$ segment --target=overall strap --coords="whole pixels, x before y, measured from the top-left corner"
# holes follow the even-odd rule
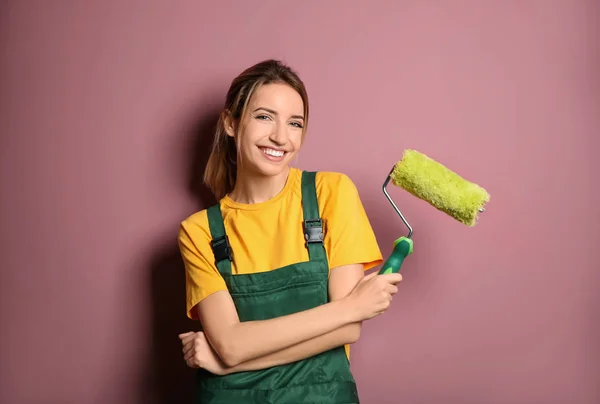
[[[319,211],[315,180],[316,178],[316,172],[302,171],[302,183],[301,188],[302,194],[303,216],[304,214],[303,228],[310,261],[321,260],[326,260],[326,253],[323,241],[324,236],[322,219],[320,218]]]
[[[210,207],[207,210],[209,226],[212,238],[211,245],[215,258],[215,264],[221,274],[231,274],[232,251],[230,246],[228,237],[225,231],[221,209],[218,203]]]

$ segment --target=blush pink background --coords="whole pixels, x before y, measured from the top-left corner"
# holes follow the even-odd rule
[[[212,201],[195,185],[206,150],[206,138],[230,80],[244,68],[266,57],[280,58],[294,66],[305,80],[311,98],[312,122],[298,163],[301,168],[344,171],[356,182],[384,253],[405,230],[381,192],[380,185],[404,148],[417,148],[487,189],[493,197],[478,226],[469,229],[397,188],[391,192],[414,227],[415,252],[405,264],[403,285],[389,312],[365,325],[361,340],[353,347],[352,365],[364,404],[552,404],[600,402],[600,316],[598,245],[599,206],[597,149],[600,124],[600,5],[594,1],[372,1],[368,2],[116,1],[4,1],[0,14],[1,84],[0,133],[1,281],[0,402],[8,404],[67,403],[190,403],[194,375],[182,362],[177,334],[195,325],[184,318],[183,271],[175,244],[179,221]]]

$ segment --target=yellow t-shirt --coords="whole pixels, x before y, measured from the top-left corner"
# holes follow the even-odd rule
[[[232,274],[244,274],[268,271],[309,259],[302,228],[303,212],[301,201],[301,170],[292,167],[283,190],[273,198],[262,203],[250,204],[237,203],[227,196],[220,200],[225,229],[233,251]],[[320,215],[324,223],[324,244],[330,269],[344,265],[362,263],[367,270],[382,263],[382,256],[373,231],[361,201],[356,187],[349,177],[341,173],[327,172],[316,172],[316,188]],[[206,297],[218,291],[228,289],[214,262],[214,257],[210,244],[211,237],[206,210],[202,210],[185,219],[181,224],[178,240],[186,271],[186,301],[187,317],[197,319],[195,306]]]

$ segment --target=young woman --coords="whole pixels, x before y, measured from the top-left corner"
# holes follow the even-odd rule
[[[305,172],[289,165],[300,149],[306,133],[309,111],[308,97],[304,85],[295,72],[278,61],[268,60],[250,67],[234,79],[228,92],[204,178],[220,203],[192,215],[182,222],[178,240],[186,269],[187,316],[200,321],[203,331],[180,334],[184,356],[189,367],[199,368],[197,380],[198,403],[359,403],[355,380],[350,371],[348,346],[359,338],[361,323],[382,313],[388,308],[402,278],[399,274],[364,276],[364,271],[381,264],[382,256],[355,186],[346,175],[332,172]]]

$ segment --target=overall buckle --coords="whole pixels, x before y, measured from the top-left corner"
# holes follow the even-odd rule
[[[323,224],[321,219],[310,219],[308,220],[304,220],[303,224],[304,228],[304,233],[305,239],[307,244],[316,243],[322,243],[324,238],[323,229]]]
[[[228,237],[229,236],[225,235],[211,240],[211,245],[215,258],[215,264],[226,259],[232,262],[232,250],[230,246]]]

